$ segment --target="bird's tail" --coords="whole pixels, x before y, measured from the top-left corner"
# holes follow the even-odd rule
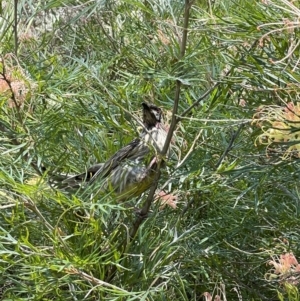
[[[89,182],[95,174],[96,173],[103,167],[104,163],[100,163],[95,165],[94,165],[84,172],[80,174],[57,173],[48,172],[48,181],[49,183],[52,187],[64,190],[76,190],[89,183]],[[42,170],[47,173],[47,169],[43,167]]]

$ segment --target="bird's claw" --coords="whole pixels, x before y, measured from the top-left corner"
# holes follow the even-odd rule
[[[147,218],[148,217],[148,213],[146,213],[146,214],[142,212],[142,209],[135,207],[134,206],[134,211],[137,217],[143,220]]]

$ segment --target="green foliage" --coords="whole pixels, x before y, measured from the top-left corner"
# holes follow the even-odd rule
[[[295,301],[300,299],[298,288],[295,286],[290,284],[286,284],[285,287],[285,288],[287,292],[287,296],[286,300],[281,292],[278,292],[278,297],[280,301],[288,300],[289,301]]]
[[[271,267],[267,265],[271,254],[281,254],[292,251],[299,260],[299,155],[283,156],[290,145],[270,140],[268,146],[258,143],[264,128],[259,109],[262,104],[269,110],[299,101],[299,8],[297,3],[283,0],[265,1],[195,1],[191,3],[186,46],[184,42],[184,25],[188,1],[149,0],[145,1],[18,1],[18,27],[14,27],[14,5],[8,1],[0,1],[0,133],[0,292],[5,300],[199,300],[218,295],[224,300],[299,300],[297,282],[290,282],[283,278],[269,279],[265,277]],[[159,186],[178,195],[177,209],[162,208],[158,202],[153,202],[148,218],[139,226],[133,239],[129,236],[136,222],[136,208],[142,208],[148,193],[124,203],[117,203],[110,194],[90,198],[78,193],[67,195],[47,184],[48,174],[52,172],[77,173],[98,162],[104,162],[140,133],[140,105],[142,101],[153,102],[165,111],[166,123],[170,124],[179,86],[178,123],[172,142],[173,154],[161,176]],[[271,131],[274,120],[264,120]],[[17,46],[12,40],[16,30],[18,34]],[[258,121],[252,124],[254,113]],[[212,89],[205,98],[200,97]],[[291,271],[291,277],[299,277]]]

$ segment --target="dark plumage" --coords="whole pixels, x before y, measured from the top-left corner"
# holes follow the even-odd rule
[[[123,200],[140,195],[151,186],[155,175],[157,164],[157,155],[161,153],[165,143],[167,135],[167,131],[162,123],[162,110],[153,104],[142,103],[143,107],[143,122],[144,128],[139,138],[135,139],[117,152],[109,159],[104,163],[97,164],[92,166],[85,172],[80,174],[55,181],[57,186],[64,189],[73,188],[77,188],[88,185],[97,185],[97,191],[110,193],[109,192],[113,191],[118,200]]]

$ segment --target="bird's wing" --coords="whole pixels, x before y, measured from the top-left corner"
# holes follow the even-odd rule
[[[108,176],[111,172],[125,160],[134,160],[139,158],[147,153],[148,149],[146,145],[142,143],[140,138],[134,140],[127,145],[122,148],[113,155],[109,160],[104,163],[99,163],[91,166],[84,172],[76,175],[60,174],[52,175],[50,181],[52,185],[61,189],[75,188],[78,189],[84,183],[93,183],[97,179],[103,179]]]
[[[134,140],[130,143],[118,151],[105,163],[104,163],[102,167],[96,171],[96,172],[89,181],[89,183],[93,183],[98,177],[104,178],[108,176],[115,168],[121,164],[121,162],[127,159],[129,160],[133,160],[147,153],[148,148],[142,142],[140,138]]]

